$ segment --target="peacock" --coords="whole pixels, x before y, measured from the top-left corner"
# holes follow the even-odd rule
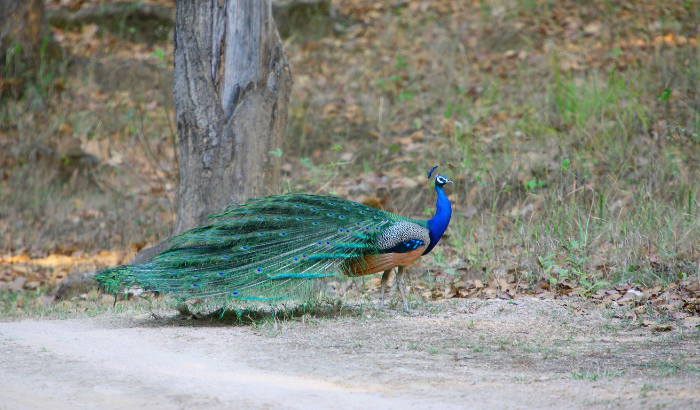
[[[172,246],[144,264],[119,266],[101,271],[95,277],[104,290],[115,294],[124,288],[139,287],[146,292],[166,293],[181,299],[198,298],[216,299],[224,304],[239,301],[275,301],[303,296],[311,280],[335,276],[357,277],[382,272],[379,310],[383,309],[386,285],[391,271],[398,267],[396,279],[405,312],[409,312],[404,283],[404,267],[430,252],[438,243],[448,226],[451,216],[451,204],[443,189],[444,185],[453,182],[443,175],[436,175],[435,188],[437,193],[436,214],[431,220],[410,219],[338,197],[294,193],[250,199],[243,204],[229,206],[223,212],[209,216],[210,223],[187,231],[171,239]],[[437,165],[428,172],[429,179]]]

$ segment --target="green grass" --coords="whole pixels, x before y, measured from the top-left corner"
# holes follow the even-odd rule
[[[700,367],[692,365],[687,365],[675,362],[672,362],[660,360],[645,364],[641,364],[638,366],[645,368],[651,368],[656,369],[661,376],[667,376],[675,374],[680,371],[681,372],[692,375],[700,375]]]
[[[581,371],[579,372],[572,372],[571,376],[569,377],[573,380],[588,380],[595,381],[601,376],[598,374]]]

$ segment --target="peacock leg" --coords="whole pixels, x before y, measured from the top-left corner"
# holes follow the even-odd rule
[[[383,311],[384,298],[386,285],[388,281],[391,270],[392,269],[388,269],[386,270],[385,270],[382,276],[381,283],[381,287],[380,300],[378,309]]]
[[[398,269],[396,279],[398,288],[400,292],[404,307],[404,311],[408,313],[418,313],[409,309],[405,292],[405,285],[404,281],[405,277],[404,266],[399,266]]]

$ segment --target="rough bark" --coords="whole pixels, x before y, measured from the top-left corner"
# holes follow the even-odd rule
[[[292,83],[285,52],[273,20],[271,2],[263,0],[225,0],[189,1],[177,1],[175,39],[174,93],[181,157],[179,203],[174,235],[205,223],[207,215],[220,211],[228,205],[244,202],[247,198],[267,195],[275,192],[279,168],[279,158],[268,153],[281,147],[281,139],[286,126],[288,101]]]

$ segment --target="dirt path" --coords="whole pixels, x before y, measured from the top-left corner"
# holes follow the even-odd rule
[[[698,332],[679,329],[658,335],[594,309],[575,309],[555,301],[528,300],[514,304],[504,301],[470,301],[440,305],[431,314],[414,317],[370,312],[360,317],[336,317],[281,323],[277,326],[241,327],[171,316],[159,320],[144,314],[72,318],[67,320],[28,320],[0,323],[0,409],[111,409],[134,408],[165,409],[317,409],[598,408],[700,408],[700,365]]]

